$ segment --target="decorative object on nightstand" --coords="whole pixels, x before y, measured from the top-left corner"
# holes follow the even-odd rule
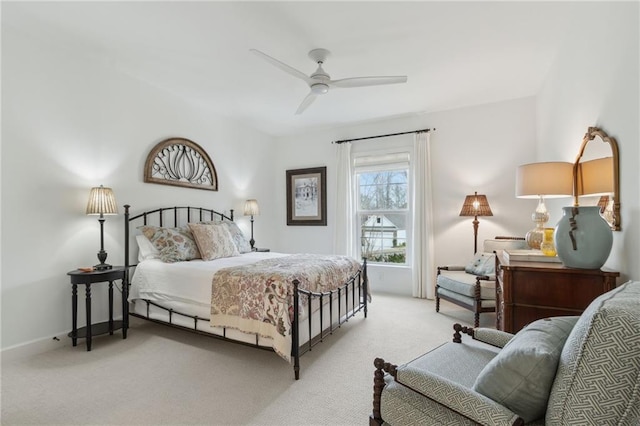
[[[540,247],[541,252],[546,256],[555,257],[557,254],[555,247],[554,238],[553,239],[554,232],[554,228],[543,228],[543,240]]]
[[[111,188],[106,188],[101,185],[91,189],[86,209],[86,215],[99,215],[98,220],[100,224],[100,250],[97,254],[100,263],[94,266],[94,269],[99,271],[111,269],[113,267],[106,263],[107,253],[104,249],[104,231],[103,227],[105,219],[104,215],[115,215],[118,213],[117,206],[114,194]]]
[[[602,267],[608,258],[613,242],[612,229],[620,230],[619,201],[619,185],[618,152],[617,142],[600,129],[591,126],[583,138],[582,146],[573,167],[573,183],[574,203],[573,207],[563,207],[563,216],[556,226],[554,240],[558,256],[566,267],[584,269],[598,269]],[[600,206],[579,206],[579,196],[589,196],[611,194],[614,200],[611,216],[612,222],[608,223],[600,214]],[[588,143],[597,138],[602,142],[609,145],[611,149],[611,156],[587,161],[581,161]]]
[[[532,221],[536,223],[535,227],[527,233],[526,238],[529,247],[533,249],[540,249],[543,240],[545,224],[549,219],[549,214],[544,202],[544,197],[553,198],[569,197],[573,194],[572,183],[573,164],[568,162],[542,162],[536,163],[525,164],[518,167],[516,173],[516,198],[537,198],[539,202],[532,216]]]
[[[600,208],[596,206],[576,206],[572,207],[563,207],[563,216],[558,223],[555,229],[556,236],[555,241],[558,256],[566,267],[585,269],[600,269],[608,258],[612,247],[613,237],[610,227],[600,214]]]
[[[254,239],[254,230],[253,226],[254,220],[254,215],[259,215],[259,207],[256,199],[249,199],[245,201],[244,212],[244,216],[250,216],[251,228],[251,235],[250,244],[252,251],[256,251],[254,249],[255,240]]]
[[[461,210],[459,216],[473,216],[474,218],[473,222],[474,234],[474,254],[477,253],[477,239],[479,222],[477,218],[480,216],[493,216],[490,206],[486,197],[486,195],[478,195],[476,191],[473,195],[467,195],[464,202]]]

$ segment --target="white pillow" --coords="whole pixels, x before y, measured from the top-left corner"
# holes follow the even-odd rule
[[[465,267],[465,271],[471,274],[478,275],[493,276],[495,273],[495,257],[493,253],[486,253],[478,253],[474,256],[473,260],[468,263]]]
[[[138,234],[140,235],[136,235],[136,240],[138,247],[138,262],[141,262],[147,259],[159,259],[159,252],[150,240],[143,234]]]

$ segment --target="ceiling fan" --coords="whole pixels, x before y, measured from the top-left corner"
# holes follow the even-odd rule
[[[303,100],[295,114],[301,114],[315,99],[319,95],[326,94],[330,88],[348,88],[379,85],[403,83],[407,82],[407,76],[377,76],[348,78],[336,80],[331,80],[330,76],[322,67],[326,59],[331,53],[326,49],[319,48],[309,51],[308,56],[319,65],[315,72],[308,76],[300,71],[256,49],[250,49],[250,51],[261,57],[273,65],[290,74],[305,81],[310,86],[310,92]]]

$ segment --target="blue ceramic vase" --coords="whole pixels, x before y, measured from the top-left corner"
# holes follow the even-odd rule
[[[555,227],[554,240],[558,256],[564,265],[569,268],[592,269],[600,269],[607,260],[611,250],[613,241],[612,230],[600,213],[600,206],[581,206],[579,207],[563,207],[563,216]]]

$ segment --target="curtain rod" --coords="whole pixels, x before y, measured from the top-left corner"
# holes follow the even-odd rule
[[[401,135],[413,133],[427,132],[436,131],[435,127],[432,129],[428,128],[424,129],[410,131],[388,134],[373,136],[358,138],[341,140],[332,142],[332,143],[339,144],[356,141],[386,137]]]

